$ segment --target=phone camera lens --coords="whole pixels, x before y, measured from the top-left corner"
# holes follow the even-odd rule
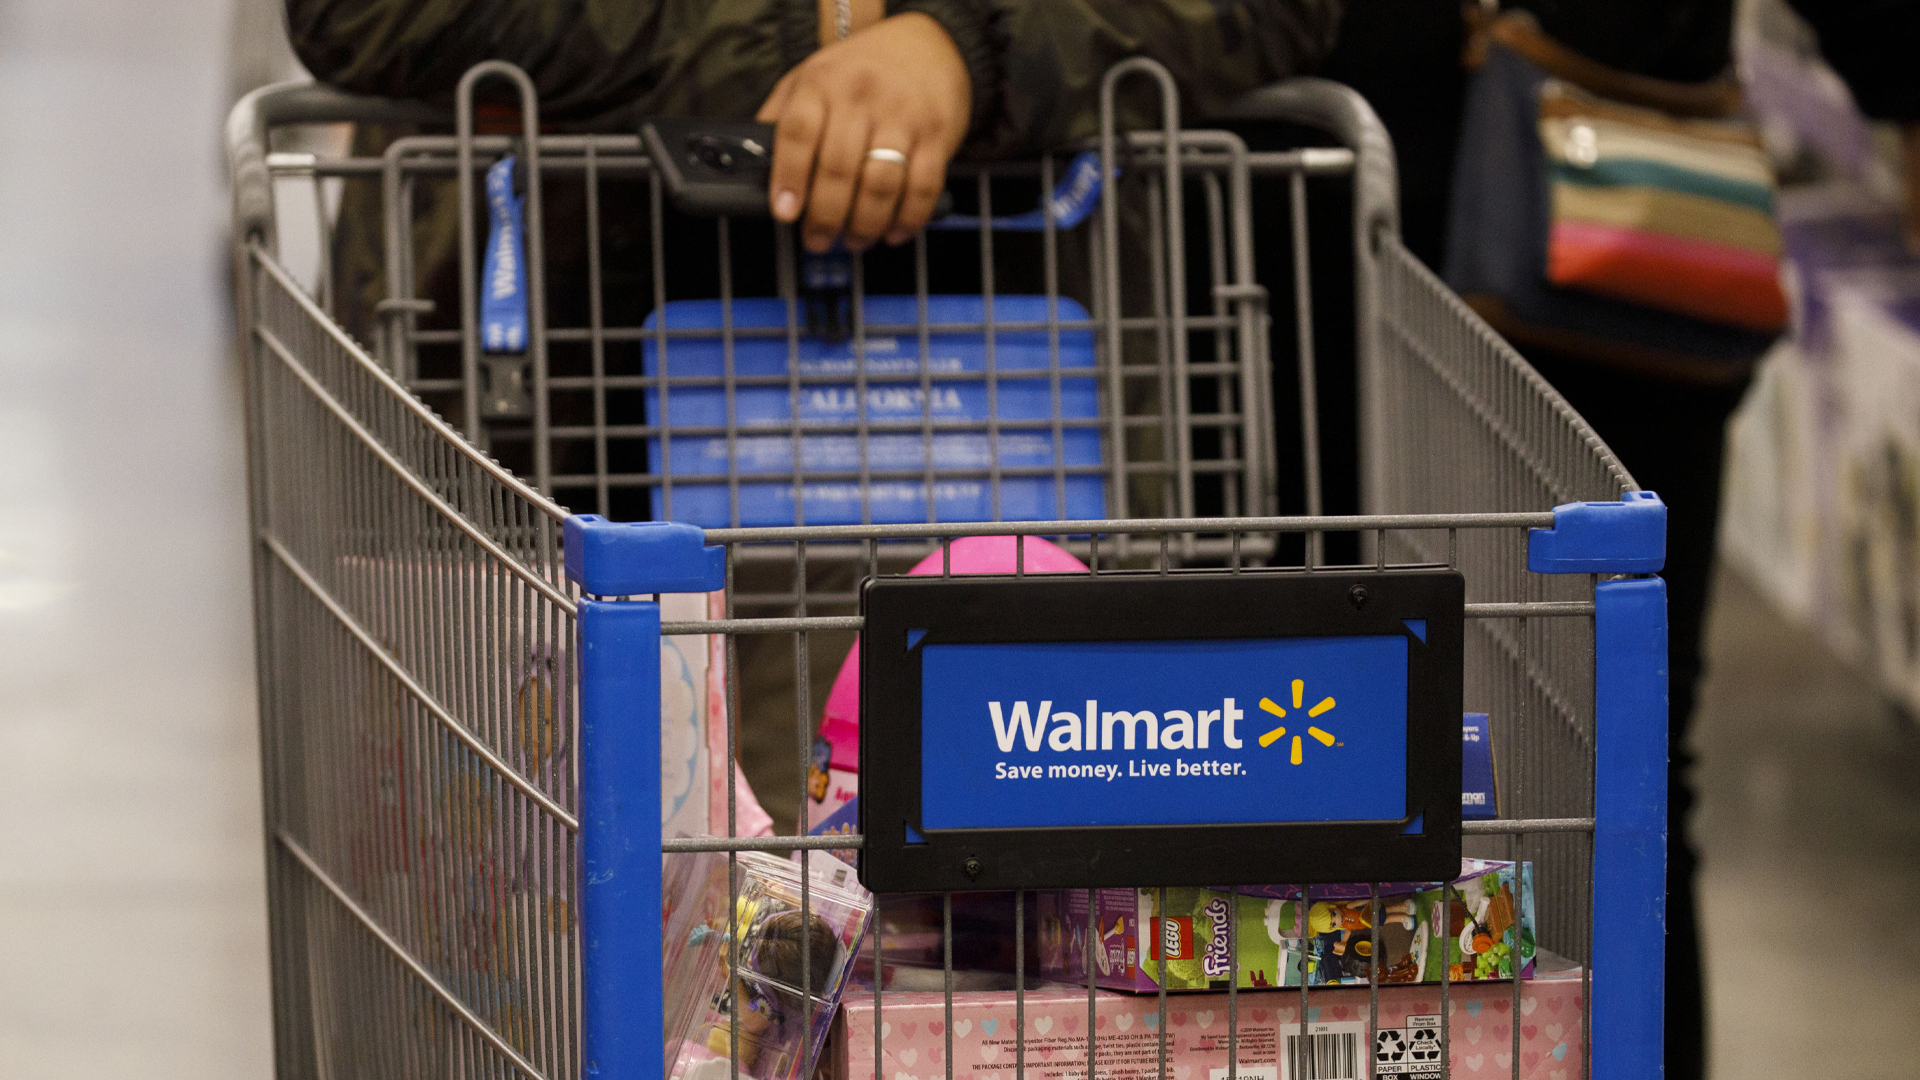
[[[749,175],[766,168],[767,150],[760,142],[752,138],[726,134],[699,134],[688,137],[687,146],[689,160],[713,173],[723,176]]]
[[[733,172],[738,164],[737,149],[730,141],[711,136],[704,135],[693,138],[690,146],[691,156],[697,161],[713,171],[724,174]]]

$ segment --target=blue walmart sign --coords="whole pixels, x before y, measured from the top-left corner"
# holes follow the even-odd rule
[[[922,825],[928,829],[1399,820],[1406,815],[1408,660],[1405,635],[1331,638],[1000,644],[931,644],[922,650]]]

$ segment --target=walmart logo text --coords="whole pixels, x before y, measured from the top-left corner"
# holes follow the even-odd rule
[[[1013,702],[1008,710],[999,701],[987,703],[996,742],[1001,753],[1011,753],[1019,742],[1031,753],[1045,749],[1058,752],[1149,749],[1208,749],[1216,725],[1223,747],[1236,750],[1244,745],[1235,728],[1245,715],[1232,698],[1224,698],[1219,709],[1169,710],[1159,714],[1149,711],[1101,711],[1097,699],[1086,700],[1083,712],[1054,711],[1052,700],[1041,700],[1036,711],[1028,701]]]

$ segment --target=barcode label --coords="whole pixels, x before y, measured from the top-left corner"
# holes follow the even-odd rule
[[[1366,1037],[1365,1023],[1361,1022],[1310,1024],[1304,1038],[1296,1027],[1285,1031],[1283,1080],[1365,1080],[1364,1048]]]

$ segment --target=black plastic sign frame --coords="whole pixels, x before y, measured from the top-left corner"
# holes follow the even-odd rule
[[[1461,744],[1464,581],[1454,570],[1272,571],[1005,577],[893,577],[869,579],[862,592],[860,797],[861,879],[869,889],[884,893],[1053,888],[1448,880],[1457,875],[1461,849]],[[1356,638],[1407,635],[1405,818],[1393,820],[926,829],[922,825],[922,659],[927,645],[952,644]]]

